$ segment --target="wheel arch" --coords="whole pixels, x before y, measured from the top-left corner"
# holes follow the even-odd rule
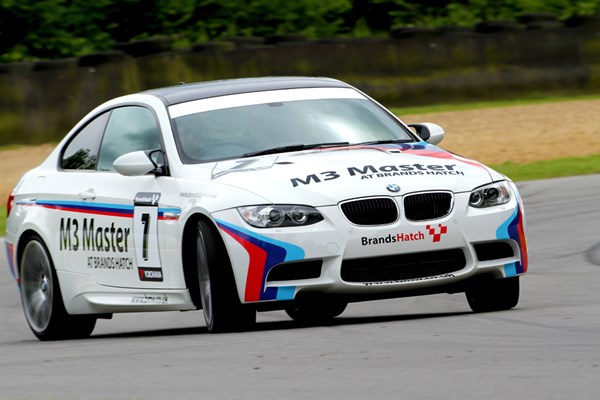
[[[39,238],[48,251],[48,255],[52,264],[55,268],[54,258],[48,246],[47,242],[40,233],[35,230],[31,229],[27,229],[21,233],[17,240],[15,252],[15,271],[20,287],[21,267],[21,261],[24,250],[28,242],[33,238]]]
[[[196,235],[195,231],[198,222],[203,221],[209,223],[214,233],[214,237],[218,240],[219,250],[223,257],[226,257],[226,263],[231,269],[231,262],[225,244],[217,226],[213,220],[205,214],[199,213],[195,213],[188,218],[183,229],[181,245],[181,259],[185,284],[190,294],[193,303],[197,309],[202,309],[199,283],[197,274],[196,255]]]

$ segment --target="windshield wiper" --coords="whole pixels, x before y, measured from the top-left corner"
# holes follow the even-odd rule
[[[333,143],[328,143],[302,144],[298,144],[282,146],[261,150],[246,153],[241,156],[242,158],[249,157],[264,155],[298,151],[312,149],[316,149],[330,147],[344,146],[349,144],[349,142],[331,142]]]
[[[371,145],[382,144],[389,144],[410,143],[415,141],[412,139],[383,139],[385,140],[380,140],[370,141],[358,143],[353,144],[353,146]]]

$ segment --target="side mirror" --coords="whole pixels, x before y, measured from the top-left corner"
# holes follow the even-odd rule
[[[164,157],[161,150],[154,150],[152,151],[138,151],[127,153],[119,157],[114,161],[113,165],[116,171],[125,176],[138,176],[153,173],[157,175],[164,175],[166,168],[164,164]]]
[[[428,123],[421,123],[409,124],[408,126],[414,129],[419,137],[423,140],[433,145],[436,145],[442,141],[444,137],[445,133],[442,127],[436,124],[432,123]]]

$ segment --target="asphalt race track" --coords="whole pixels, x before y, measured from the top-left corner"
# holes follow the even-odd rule
[[[520,184],[526,207],[530,256],[530,273],[522,279],[522,296],[518,307],[512,311],[482,314],[471,313],[463,295],[442,295],[354,304],[331,326],[302,327],[293,323],[283,312],[259,313],[259,324],[254,332],[214,335],[206,333],[201,312],[116,315],[112,321],[99,321],[92,337],[86,340],[40,343],[26,327],[16,287],[6,267],[5,252],[1,251],[0,292],[0,399],[124,399],[131,400],[170,399],[407,399],[597,399],[600,394],[600,175],[581,177],[525,182]]]

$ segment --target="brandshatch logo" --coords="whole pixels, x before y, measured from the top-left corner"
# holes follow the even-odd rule
[[[429,234],[433,237],[433,242],[438,242],[441,240],[441,236],[447,233],[447,226],[440,224],[439,223],[437,228],[435,227],[432,228],[431,225],[427,225],[426,228],[427,229]],[[439,227],[439,231],[438,233],[438,229]]]
[[[415,233],[405,233],[389,234],[386,236],[371,238],[365,237],[361,237],[361,244],[365,246],[385,244],[400,243],[425,240],[426,238],[431,237],[433,243],[441,241],[442,236],[446,234],[448,230],[448,226],[441,224],[436,225],[438,226],[426,225],[427,236],[420,230]]]

